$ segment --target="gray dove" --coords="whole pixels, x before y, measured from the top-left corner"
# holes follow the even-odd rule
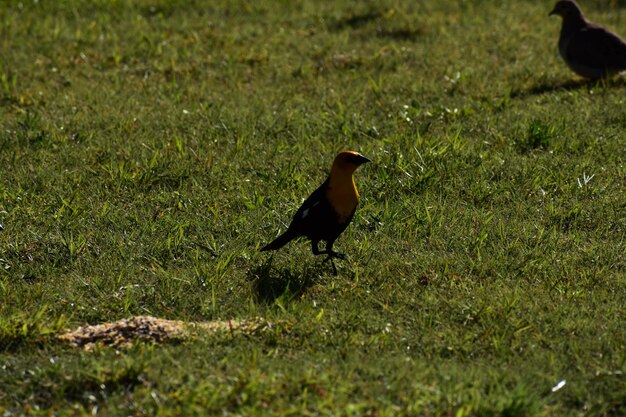
[[[574,72],[583,77],[594,80],[615,74],[626,70],[626,43],[620,37],[606,29],[587,20],[574,0],[559,0],[549,14],[562,16],[562,25],[558,45],[560,54],[567,64]]]

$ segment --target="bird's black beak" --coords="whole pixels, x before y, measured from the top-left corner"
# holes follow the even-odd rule
[[[554,9],[547,15],[550,16],[557,14],[557,13],[556,9]]]
[[[347,163],[356,167],[357,167],[363,164],[371,161],[370,159],[355,151],[346,151],[339,154],[337,158],[341,157],[343,162]]]
[[[356,161],[358,165],[359,165],[370,162],[372,161],[368,158],[360,154],[357,157],[357,161]]]

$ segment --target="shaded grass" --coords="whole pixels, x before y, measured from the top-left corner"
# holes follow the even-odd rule
[[[559,61],[555,45],[559,22],[546,17],[549,6],[487,2],[246,3],[242,2],[77,2],[2,4],[0,48],[0,166],[0,357],[0,409],[19,414],[55,413],[153,414],[442,415],[619,415],[623,412],[624,332],[624,131],[623,80],[583,84]],[[362,197],[355,221],[337,243],[348,256],[337,277],[299,241],[269,258],[256,250],[283,229],[304,197],[323,179],[335,152],[349,146],[376,161],[356,174]],[[95,323],[143,314],[194,321],[260,316],[296,322],[294,328],[256,337],[209,337],[177,346],[139,346],[127,351],[75,352],[46,338],[68,324]],[[619,10],[589,5],[589,16],[619,29],[623,15]],[[564,379],[566,386],[553,393],[551,389]]]

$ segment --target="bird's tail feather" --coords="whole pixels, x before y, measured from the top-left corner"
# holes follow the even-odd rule
[[[262,251],[275,250],[279,249],[288,243],[296,237],[291,230],[288,229],[287,231],[279,236],[274,240],[259,250]]]

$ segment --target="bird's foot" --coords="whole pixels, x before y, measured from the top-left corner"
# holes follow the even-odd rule
[[[327,258],[322,262],[325,263],[329,261],[330,261],[331,264],[333,269],[333,275],[336,276],[338,275],[338,272],[332,256],[329,254]]]
[[[332,258],[342,259],[343,260],[347,259],[346,255],[342,253],[337,252],[330,250],[325,250],[323,251],[314,251],[313,254],[317,256],[318,255],[327,255],[327,259],[325,260],[328,260]]]
[[[344,260],[347,258],[345,254],[337,252],[331,251],[328,252],[328,257],[331,258],[335,258]]]
[[[327,258],[323,261],[324,263],[330,261],[331,264],[333,268],[333,275],[337,277],[338,273],[334,260],[335,258],[344,260],[346,259],[346,255],[345,254],[332,251],[330,251],[325,254],[327,254]]]

